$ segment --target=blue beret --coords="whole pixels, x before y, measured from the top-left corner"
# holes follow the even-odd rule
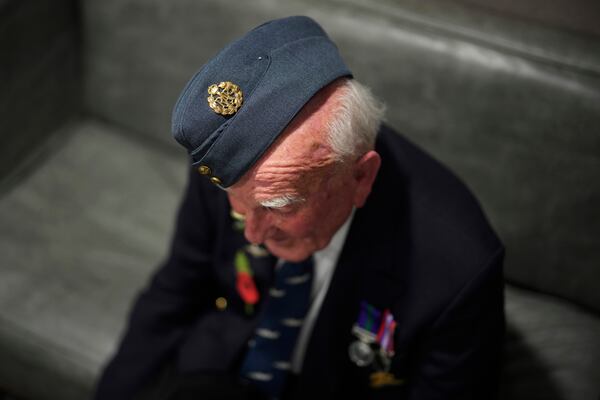
[[[352,75],[339,54],[337,48],[318,24],[310,18],[299,16],[275,20],[261,25],[227,46],[195,74],[183,90],[173,110],[172,123],[172,132],[175,139],[188,150],[193,165],[198,167],[199,172],[221,187],[232,186],[259,159],[311,97],[327,84],[340,77]]]

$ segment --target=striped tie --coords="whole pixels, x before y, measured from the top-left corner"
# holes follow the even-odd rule
[[[277,398],[283,391],[287,376],[291,367],[291,356],[306,313],[309,306],[313,268],[312,256],[305,261],[298,263],[286,262],[276,271],[275,282],[269,292],[269,296],[262,319],[256,330],[254,339],[250,341],[250,347],[241,368],[241,376],[251,382],[262,392],[270,398]]]

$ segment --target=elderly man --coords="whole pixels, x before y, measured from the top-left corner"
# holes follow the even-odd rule
[[[173,136],[189,151],[193,166],[169,256],[135,304],[123,342],[99,382],[96,399],[165,398],[299,398],[487,399],[494,396],[504,328],[502,268],[503,248],[471,194],[450,172],[412,144],[380,123],[382,108],[366,88],[353,79],[330,39],[315,22],[305,17],[293,17],[265,23],[229,45],[194,76],[182,93],[173,113]]]

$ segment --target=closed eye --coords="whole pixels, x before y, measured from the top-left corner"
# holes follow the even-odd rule
[[[275,213],[278,214],[290,214],[294,212],[298,209],[298,205],[296,204],[292,204],[294,205],[286,205],[282,207],[267,207],[263,206],[263,208],[269,212]]]
[[[299,205],[304,202],[304,199],[295,196],[286,195],[278,197],[261,201],[260,203],[263,208],[269,211],[282,214],[286,214],[291,213],[297,210]]]

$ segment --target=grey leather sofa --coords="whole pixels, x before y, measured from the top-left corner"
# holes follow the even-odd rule
[[[386,101],[388,122],[455,170],[475,192],[507,246],[506,273],[506,309],[509,329],[501,391],[503,399],[593,399],[600,395],[600,85],[600,44],[594,37],[497,14],[459,2],[370,0],[289,1],[263,0],[252,4],[228,0],[191,1],[125,0],[0,0],[0,306],[0,392],[28,400],[88,398],[100,369],[115,348],[131,301],[165,253],[185,176],[186,157],[169,139],[169,113],[178,93],[189,76],[226,42],[265,20],[285,15],[306,14],[318,20],[337,42],[356,75]]]

